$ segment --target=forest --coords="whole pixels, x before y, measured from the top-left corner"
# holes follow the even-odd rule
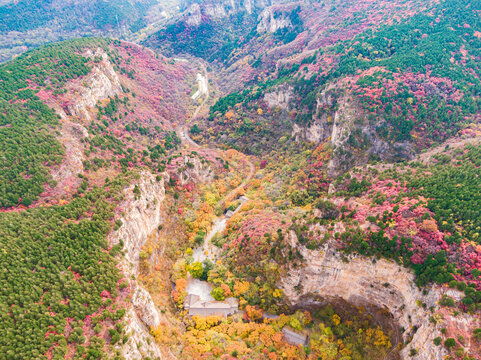
[[[471,121],[480,108],[481,83],[476,75],[479,71],[480,46],[477,29],[481,27],[479,16],[479,2],[464,3],[457,0],[448,0],[435,5],[431,13],[422,12],[406,19],[365,31],[350,39],[338,41],[332,46],[319,49],[318,54],[290,62],[282,62],[277,69],[262,81],[251,81],[243,91],[243,98],[236,99],[238,103],[252,103],[282,85],[292,86],[296,95],[290,102],[290,112],[296,114],[295,122],[305,127],[312,124],[314,114],[319,117],[316,100],[325,89],[335,87],[349,99],[364,114],[360,120],[373,126],[380,137],[390,142],[412,142],[418,150],[454,135]],[[214,119],[214,112],[222,115],[235,105],[228,103],[241,95],[237,92],[222,98],[211,108],[210,119]],[[257,96],[247,96],[247,88]],[[336,111],[336,106],[329,110]]]
[[[45,185],[53,187],[57,185],[52,181],[49,171],[49,166],[61,164],[65,151],[53,134],[59,123],[57,114],[35,95],[37,87],[46,86],[52,89],[60,89],[66,81],[85,75],[90,71],[86,58],[76,54],[75,50],[81,47],[88,41],[79,40],[68,44],[47,46],[38,50],[26,53],[19,57],[16,61],[0,66],[0,140],[3,145],[0,151],[1,157],[0,184],[0,207],[10,207],[22,204],[28,207],[45,189]]]
[[[21,32],[31,30],[50,25],[54,19],[58,22],[66,25],[70,28],[81,28],[89,24],[91,28],[103,29],[118,26],[118,21],[123,22],[133,22],[144,15],[148,9],[154,2],[152,1],[138,1],[132,2],[125,0],[117,1],[114,3],[108,1],[82,2],[78,4],[72,2],[61,7],[59,7],[55,0],[22,0],[0,6],[0,17],[2,21],[0,24],[0,32],[16,31]]]
[[[116,299],[122,291],[121,274],[116,267],[118,249],[109,250],[106,236],[112,227],[111,222],[116,204],[112,200],[130,180],[118,178],[105,186],[109,188],[97,188],[65,205],[0,214],[1,241],[0,265],[3,270],[0,274],[1,293],[0,298],[2,336],[0,340],[0,357],[4,359],[25,359],[30,358],[47,359],[50,351],[53,359],[63,359],[70,345],[76,347],[76,358],[99,358],[101,354],[93,338],[98,332],[93,329],[99,324],[99,329],[121,320],[125,311]],[[90,345],[85,347],[81,344],[90,339]],[[98,342],[105,344],[105,340],[97,337]],[[76,335],[70,334],[68,329],[75,330]]]
[[[479,58],[481,46],[475,32],[481,25],[478,13],[481,9],[478,2],[443,1],[436,6],[432,14],[419,13],[407,21],[392,25],[385,25],[374,31],[362,33],[350,40],[337,43],[332,50],[339,55],[339,62],[327,76],[331,80],[355,74],[374,67],[383,68],[388,71],[378,73],[368,82],[362,76],[357,83],[359,89],[357,94],[367,112],[377,117],[384,116],[389,126],[389,138],[396,140],[410,140],[414,130],[422,133],[431,139],[443,140],[459,131],[468,118],[479,110],[481,83],[475,75],[480,69]],[[394,82],[389,81],[390,76]]]
[[[49,45],[26,53],[0,67],[0,249],[0,359],[122,359],[120,346],[131,342],[140,353],[150,341],[162,347],[163,355],[189,359],[384,359],[404,348],[414,358],[424,349],[410,348],[413,337],[434,328],[426,344],[453,359],[473,359],[481,345],[479,314],[481,310],[481,172],[481,147],[472,134],[479,136],[480,73],[480,3],[448,0],[425,5],[427,10],[417,14],[406,1],[409,15],[384,17],[379,27],[361,10],[344,19],[341,14],[353,10],[348,1],[331,7],[323,21],[313,22],[310,11],[322,7],[318,2],[283,8],[291,26],[260,34],[256,29],[258,13],[238,12],[220,20],[206,16],[199,27],[175,20],[154,34],[172,54],[194,54],[209,72],[209,98],[202,103],[190,99],[200,66],[194,61],[178,61],[128,42],[91,38]],[[347,305],[337,298],[328,306],[303,285],[304,268],[331,254],[344,265],[387,263],[405,277],[415,308],[427,315],[420,333],[416,316],[405,314],[403,304],[397,310],[410,326],[399,328],[388,310]],[[121,228],[131,209],[156,219],[150,234],[142,234],[132,276],[124,275],[124,243],[110,244],[108,234]],[[230,318],[190,317],[184,302],[190,281],[207,281],[208,293],[216,302],[235,297],[241,311]],[[0,16],[6,17],[0,31],[25,31],[48,25],[48,10],[31,0],[0,6]],[[106,29],[130,22],[152,3],[98,1],[89,10],[96,27]],[[86,111],[87,116],[74,114],[75,97],[89,86],[89,75],[102,68],[113,69],[119,79],[118,87]],[[83,151],[65,184],[56,172],[75,151]],[[132,341],[131,313],[144,323],[148,340]],[[309,335],[302,347],[286,341],[286,332]],[[70,143],[61,137],[67,124],[82,134]],[[132,305],[140,287],[150,294],[144,305]],[[403,158],[388,153],[392,144],[411,152]],[[247,59],[242,53],[257,41],[263,47]],[[141,312],[150,305],[155,325],[151,326]],[[389,282],[379,282],[380,293],[393,295]],[[49,104],[61,107],[69,121],[59,117]],[[163,199],[142,192],[151,184]],[[455,145],[432,146],[456,135]],[[363,23],[353,37],[348,22]],[[201,248],[212,228],[222,228]],[[148,173],[149,182],[139,184],[140,173]],[[200,145],[185,141],[184,130]],[[30,13],[23,20],[17,16],[20,10]],[[244,65],[246,77],[234,73]],[[394,2],[375,3],[384,9]],[[96,55],[88,57],[86,46]]]
[[[122,192],[138,176],[131,172],[129,161],[137,162],[136,157],[140,154],[125,150],[125,145],[96,126],[91,129],[90,150],[98,155],[85,162],[85,173],[77,174],[81,184],[71,194],[66,193],[53,205],[46,206],[38,201],[39,195],[57,185],[50,173],[52,168],[59,165],[65,160],[66,150],[57,139],[60,122],[57,113],[44,102],[46,92],[55,97],[66,96],[65,84],[89,73],[96,60],[79,55],[88,47],[99,47],[113,56],[109,49],[110,40],[93,38],[76,40],[46,46],[23,54],[19,58],[0,67],[1,139],[3,145],[0,151],[1,165],[0,226],[0,288],[0,325],[2,332],[0,339],[0,359],[62,359],[66,357],[94,359],[118,358],[115,350],[105,353],[105,348],[128,340],[123,319],[129,294],[128,284],[117,266],[122,252],[123,243],[112,247],[107,241],[107,234],[123,225],[121,221],[114,221],[115,211],[123,197]],[[125,163],[119,163],[119,171],[104,179],[100,185],[91,174],[98,169],[112,166],[111,161],[99,156],[103,147],[125,156]],[[163,143],[151,148],[154,159],[166,163],[166,149],[174,149],[180,141],[175,133],[162,133]],[[110,117],[119,116],[120,106],[126,106],[114,97],[98,109],[101,116]]]
[[[176,22],[170,25],[156,33],[146,43],[155,45],[158,40],[167,54],[189,54],[210,61],[218,61],[222,63],[227,63],[232,52],[235,48],[239,47],[255,35],[256,13],[250,14],[241,12],[230,15],[225,19],[217,19],[205,16],[203,20],[198,26],[194,25],[190,25],[183,21]]]

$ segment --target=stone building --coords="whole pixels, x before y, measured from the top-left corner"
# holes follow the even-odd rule
[[[217,316],[226,317],[235,314],[238,310],[238,299],[234,298],[228,298],[224,301],[206,301],[200,300],[199,295],[190,294],[185,297],[184,303],[184,309],[188,311],[189,316],[195,316],[193,315],[204,316]]]

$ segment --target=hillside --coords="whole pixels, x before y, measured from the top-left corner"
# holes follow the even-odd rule
[[[362,0],[290,1],[239,0],[138,1],[41,1],[0,1],[1,28],[5,49],[15,49],[19,35],[22,54],[0,66],[0,270],[0,359],[100,359],[407,360],[481,360],[481,222],[480,205],[481,5],[475,1]],[[42,42],[60,39],[55,24],[70,37],[90,34],[111,35],[120,29],[141,44],[98,37],[80,38],[36,47]],[[27,42],[44,34],[52,34],[35,43]]]
[[[123,319],[126,312],[129,282],[119,269],[121,246],[113,246],[107,242],[107,234],[122,225],[120,204],[125,200],[124,188],[137,179],[142,170],[162,175],[169,154],[180,142],[175,133],[176,122],[184,120],[189,107],[188,96],[195,74],[189,64],[177,65],[135,45],[100,39],[88,39],[56,44],[26,53],[0,68],[2,113],[2,189],[0,221],[2,225],[2,294],[0,304],[2,308],[0,351],[2,359],[55,358],[86,354],[93,359],[101,355],[106,339],[112,344],[126,338]],[[163,184],[164,178],[160,175],[154,180]]]
[[[330,163],[332,173],[337,174],[353,165],[377,160],[392,161],[411,159],[416,152],[446,139],[477,119],[479,106],[478,79],[479,40],[475,29],[479,27],[479,16],[473,3],[462,7],[456,1],[448,1],[395,24],[382,26],[375,32],[368,30],[355,35],[352,39],[339,41],[333,46],[328,46],[314,52],[304,51],[287,59],[283,57],[275,62],[275,71],[262,81],[257,81],[240,92],[230,94],[211,109],[209,127],[221,125],[230,133],[249,136],[259,124],[272,143],[284,135],[319,143],[328,139],[334,147],[335,158]],[[249,115],[251,131],[226,124],[222,117],[234,105],[243,103],[238,110]],[[268,117],[278,118],[267,125],[256,113],[260,107]],[[256,143],[263,142],[262,134],[255,132]],[[257,148],[250,144],[240,150]],[[269,69],[263,60],[259,67]],[[217,136],[221,136],[223,131],[216,131]]]
[[[46,43],[86,36],[110,36],[124,39],[134,37],[143,30],[160,22],[176,14],[178,1],[136,0],[107,1],[103,0],[90,1],[86,0],[69,0],[65,1],[53,0],[26,0],[12,1],[6,0],[0,2],[0,63],[5,61],[28,50]]]

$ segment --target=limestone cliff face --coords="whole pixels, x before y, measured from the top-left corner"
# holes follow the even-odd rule
[[[372,159],[390,162],[398,160],[407,160],[413,158],[414,154],[413,147],[408,141],[400,142],[386,140],[379,135],[378,130],[388,126],[383,119],[378,119],[375,124],[365,118],[359,110],[358,106],[339,93],[335,86],[329,86],[318,94],[311,120],[308,124],[292,123],[293,130],[292,135],[297,141],[304,140],[319,143],[327,141],[331,143],[333,148],[333,155],[328,166],[329,175],[334,177],[346,171],[351,167],[364,164]],[[280,87],[274,91],[265,95],[264,99],[270,107],[278,107],[287,111],[296,109],[294,102],[295,96],[293,90],[285,87]]]
[[[121,206],[127,210],[122,219],[123,224],[118,231],[114,232],[111,236],[111,240],[113,244],[118,243],[121,239],[124,243],[124,247],[126,260],[133,266],[133,273],[137,272],[140,251],[146,240],[149,235],[156,231],[158,226],[163,223],[164,218],[160,210],[161,204],[165,197],[165,184],[167,175],[158,182],[153,174],[143,172],[137,184],[141,195],[136,199],[133,192],[134,184],[125,190],[126,195],[126,199]]]
[[[102,49],[98,49],[94,52],[91,50],[87,50],[85,55],[92,58],[98,57],[102,60],[94,66],[91,71],[86,77],[82,79],[82,86],[73,83],[68,90],[74,93],[75,101],[69,105],[67,110],[71,115],[76,116],[87,122],[91,121],[90,109],[94,107],[100,101],[106,99],[122,92],[122,89],[119,78],[108,58],[108,56]]]
[[[313,124],[305,129],[313,136],[320,134],[327,135],[333,145],[334,153],[328,166],[328,171],[331,176],[336,176],[344,172],[353,166],[362,165],[372,159],[387,162],[413,159],[414,151],[411,143],[407,141],[400,142],[386,139],[381,136],[377,129],[386,129],[388,126],[382,118],[373,123],[364,117],[358,106],[343,97],[337,99],[329,91],[321,93],[317,101],[316,113],[313,118]],[[335,101],[331,107],[331,101]]]
[[[66,98],[70,99],[66,106],[54,97],[49,97],[45,102],[53,108],[60,117],[62,125],[58,139],[66,149],[66,156],[60,167],[53,169],[52,176],[57,182],[56,188],[61,192],[70,193],[76,189],[82,180],[76,175],[82,172],[85,157],[83,140],[88,137],[87,126],[91,120],[91,110],[100,101],[120,93],[122,89],[118,76],[104,51],[100,49],[95,50],[87,49],[83,55],[92,58],[97,57],[101,59],[86,76],[79,79],[70,81],[66,86],[67,93]]]
[[[202,12],[199,4],[194,4],[188,8],[184,15],[184,19],[185,23],[191,26],[199,26],[202,22]]]
[[[204,161],[197,156],[189,156],[185,155],[183,161],[184,166],[180,167],[176,170],[177,174],[174,176],[178,176],[182,186],[190,182],[199,183],[208,183],[213,181],[214,176],[214,172],[212,168],[208,162]]]
[[[293,90],[293,86],[283,85],[276,88],[275,91],[268,93],[264,94],[264,100],[271,109],[276,107],[280,108],[284,110],[289,110],[290,101],[294,98]]]
[[[150,329],[160,325],[160,317],[149,293],[131,278],[138,273],[139,252],[149,236],[156,232],[159,225],[163,223],[164,217],[160,209],[165,196],[165,183],[168,179],[167,175],[159,181],[150,173],[144,172],[136,184],[140,190],[140,195],[136,198],[133,192],[135,183],[125,190],[125,199],[121,206],[126,210],[121,220],[123,224],[118,230],[109,235],[110,244],[117,244],[121,239],[124,243],[125,257],[121,264],[121,269],[129,280],[132,294],[132,306],[128,311],[126,332],[130,334],[128,342],[122,346],[122,355],[128,360],[139,360],[148,357],[152,359],[161,359],[161,354],[159,349],[149,332]]]
[[[291,246],[297,247],[305,260],[305,266],[297,269],[291,269],[281,283],[287,299],[295,305],[316,297],[320,297],[326,300],[334,300],[339,297],[350,303],[361,306],[372,305],[386,309],[393,315],[394,319],[405,331],[402,335],[405,341],[412,339],[401,352],[402,359],[431,360],[441,360],[446,354],[444,348],[433,344],[433,339],[441,334],[440,329],[444,326],[433,324],[429,320],[431,314],[429,310],[431,306],[435,307],[442,294],[438,289],[432,288],[424,295],[414,283],[414,275],[409,271],[393,262],[385,260],[380,260],[374,263],[371,259],[359,256],[350,257],[348,262],[343,261],[335,249],[328,243],[321,249],[317,251],[311,251],[299,245],[295,232],[290,232],[289,239]],[[413,357],[409,355],[410,349],[418,349],[419,353]],[[425,309],[421,304],[426,304]]]
[[[184,12],[183,21],[191,26],[199,26],[202,22],[203,17],[208,17],[215,20],[223,19],[238,13],[243,13],[252,14],[265,8],[275,1],[267,0],[223,0],[219,1],[207,0],[188,0],[181,3],[181,8]]]
[[[160,324],[160,317],[155,307],[151,296],[149,292],[142,288],[138,287],[137,291],[133,294],[132,302],[135,310],[137,314],[144,324],[150,328],[157,328]]]
[[[260,33],[265,32],[274,33],[278,30],[292,26],[292,24],[288,13],[276,11],[272,6],[263,10],[259,17],[259,22],[256,30]]]
[[[55,109],[56,113],[60,116],[61,122],[60,134],[57,138],[61,144],[65,147],[66,155],[60,166],[57,168],[53,168],[51,175],[53,179],[57,181],[57,184],[55,188],[60,193],[70,193],[76,189],[80,184],[81,180],[77,175],[83,171],[83,160],[85,159],[84,144],[83,140],[88,138],[88,131],[83,125],[73,122],[61,107],[56,103],[49,103]]]

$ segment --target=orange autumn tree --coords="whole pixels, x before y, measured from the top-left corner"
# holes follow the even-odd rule
[[[179,307],[181,307],[183,303],[184,299],[187,294],[185,290],[187,286],[187,281],[185,278],[181,278],[176,280],[175,285],[175,289],[172,290],[171,294],[174,301],[177,305]]]

